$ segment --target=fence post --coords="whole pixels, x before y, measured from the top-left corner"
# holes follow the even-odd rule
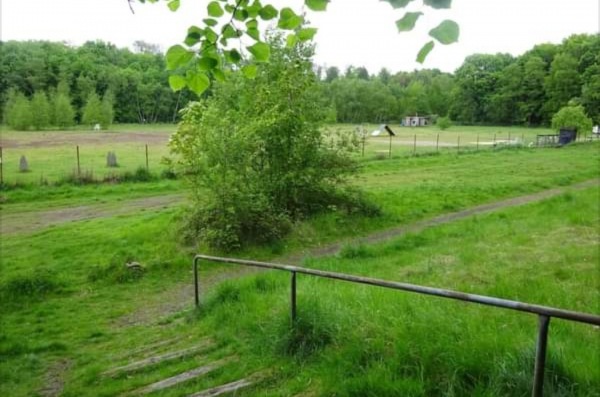
[[[297,315],[296,298],[296,272],[292,271],[291,274],[291,292],[290,290],[291,296],[291,319],[292,325],[295,323]]]
[[[494,133],[493,147],[495,148],[496,146],[496,133]]]
[[[364,157],[365,147],[366,140],[366,136],[367,135],[363,134],[362,141],[362,157]]]
[[[388,157],[391,158],[392,148],[392,139],[393,137],[390,133],[389,138],[389,153]]]
[[[145,148],[145,152],[146,166],[146,170],[149,171],[149,167],[148,154],[148,146],[146,143]]]
[[[76,146],[77,164],[77,175],[79,179],[81,175],[80,164],[80,158],[79,145]]]
[[[536,346],[536,352],[533,387],[532,392],[532,397],[542,397],[543,395],[544,373],[546,356],[548,332],[550,317],[543,315],[539,315],[539,321],[538,336]]]
[[[3,149],[1,145],[0,148],[0,186],[4,185],[3,184],[3,161],[4,163],[3,154]]]
[[[416,148],[417,136],[415,133],[414,138],[413,151],[413,155],[416,156]]]
[[[439,152],[439,138],[440,134],[438,132],[436,142],[436,152]]]

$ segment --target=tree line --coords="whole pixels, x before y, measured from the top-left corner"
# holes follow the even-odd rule
[[[86,43],[78,47],[63,43],[40,41],[29,41],[25,42],[9,41],[0,43],[0,105],[3,110],[3,122],[13,121],[6,111],[11,109],[17,120],[22,119],[29,105],[35,109],[48,109],[47,116],[40,116],[40,120],[29,121],[31,128],[36,128],[47,119],[50,127],[65,127],[75,123],[92,124],[113,121],[121,123],[148,123],[177,121],[178,111],[195,96],[186,90],[175,94],[168,85],[169,72],[165,68],[165,59],[158,46],[139,41],[134,44],[133,51],[99,41]],[[23,111],[14,112],[14,105]]]
[[[434,69],[393,73],[385,69],[373,76],[363,67],[351,66],[342,71],[335,67],[314,67],[320,83],[314,87],[320,98],[319,105],[328,108],[329,120],[348,123],[373,122],[398,122],[406,115],[433,115],[448,117],[460,124],[549,125],[554,114],[565,105],[582,106],[595,123],[600,123],[600,35],[573,35],[559,44],[540,44],[518,57],[507,54],[477,54],[467,57],[462,65],[452,74]],[[39,128],[43,126],[67,127],[75,123],[146,123],[179,121],[179,110],[198,97],[189,90],[174,92],[169,88],[165,59],[158,46],[139,41],[135,43],[133,51],[102,42],[89,42],[75,48],[62,42],[0,42],[0,104],[4,110],[3,121],[13,126]],[[23,121],[27,113],[32,113],[33,120]],[[36,112],[27,112],[28,106],[33,107]],[[210,89],[202,95],[212,96]]]
[[[416,114],[446,116],[461,124],[489,124],[538,126],[550,124],[554,114],[567,105],[582,106],[595,123],[600,123],[600,35],[573,35],[559,44],[540,44],[518,57],[507,54],[477,54],[467,57],[464,62],[453,74],[443,73],[438,70],[425,70],[392,74],[384,68],[376,75],[370,75],[364,67],[349,67],[343,73],[336,67],[317,70],[325,86],[322,91],[328,96],[337,122],[369,122],[398,121],[404,116]]]

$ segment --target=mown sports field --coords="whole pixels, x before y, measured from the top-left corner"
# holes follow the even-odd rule
[[[148,144],[155,156],[149,166],[156,174],[151,180],[81,185],[51,182],[73,167],[53,151],[71,148],[94,135],[88,132],[45,133],[51,142],[59,134],[66,136],[62,145],[44,145],[27,154],[32,170],[24,176],[4,162],[5,178],[32,178],[2,191],[0,374],[0,395],[110,396],[131,393],[182,397],[244,379],[247,385],[234,395],[262,396],[319,395],[358,396],[465,396],[530,395],[537,317],[483,307],[306,277],[298,276],[298,320],[294,329],[289,326],[289,275],[247,271],[227,265],[207,264],[201,267],[202,305],[194,310],[191,265],[192,256],[202,249],[182,242],[180,229],[187,205],[185,181],[161,178],[159,156],[167,156],[168,127],[154,131],[125,127],[106,134],[123,146],[89,144],[103,173],[106,150],[116,150],[120,159],[134,159],[117,170],[124,173],[145,165],[144,152],[136,158],[140,144],[159,134],[161,140]],[[413,154],[411,145],[394,145],[392,159],[378,159],[377,151],[386,149],[387,141],[369,140],[359,176],[354,180],[383,211],[376,218],[344,214],[341,210],[295,224],[292,234],[276,245],[249,248],[234,255],[443,288],[600,314],[599,189],[600,144],[580,143],[561,148],[532,148],[521,145],[459,151],[451,147]],[[555,320],[551,323],[545,392],[551,396],[596,396],[600,388],[600,336],[598,328]],[[495,127],[466,129],[455,127],[440,133],[450,145],[459,133],[468,142],[492,140],[510,131]],[[26,145],[41,137],[32,132],[2,134],[16,145]],[[439,216],[497,202],[489,212],[466,212],[450,222]],[[46,158],[43,168],[50,182],[39,186],[34,158]],[[437,218],[439,222],[405,233],[397,228]],[[524,135],[532,141],[539,130],[512,130],[510,137]],[[432,141],[437,129],[416,131],[422,141]],[[144,265],[144,271],[128,270],[123,264],[134,261]],[[141,137],[138,143],[126,143],[135,134]],[[505,199],[522,197],[509,205]],[[337,126],[350,131],[354,126]]]

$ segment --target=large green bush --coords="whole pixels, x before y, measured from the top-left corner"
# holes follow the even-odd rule
[[[340,137],[325,137],[319,128],[327,115],[327,107],[323,105],[317,89],[318,80],[312,70],[312,47],[301,45],[290,48],[285,47],[279,38],[273,38],[270,62],[261,66],[254,79],[246,79],[233,72],[225,82],[216,84],[211,97],[191,105],[183,112],[183,120],[171,143],[172,150],[178,155],[198,197],[195,215],[191,217],[191,229],[211,246],[224,250],[236,249],[249,242],[263,243],[279,239],[289,231],[292,221],[349,201],[353,207],[362,208],[355,196],[344,195],[341,188],[357,167],[350,157],[350,151],[355,149],[357,143]]]
[[[577,106],[566,106],[559,110],[552,118],[552,129],[559,130],[562,128],[576,128],[579,135],[583,134],[584,136],[592,132],[592,120],[587,115],[583,106],[579,105]]]

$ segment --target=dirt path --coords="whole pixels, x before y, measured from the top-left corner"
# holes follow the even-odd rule
[[[522,205],[553,197],[574,190],[580,190],[595,186],[600,188],[600,179],[594,179],[573,185],[551,189],[535,193],[481,205],[456,212],[445,214],[404,226],[389,229],[371,234],[361,238],[345,240],[306,250],[275,259],[274,262],[290,265],[302,266],[304,258],[311,257],[320,257],[334,255],[346,244],[375,244],[399,237],[407,233],[415,233],[430,227],[448,223],[476,215],[488,213],[503,209]],[[192,307],[194,288],[191,281],[165,292],[152,303],[146,305],[123,317],[116,322],[116,326],[126,326],[155,323],[173,314]],[[201,280],[201,288],[204,290],[226,279],[236,278],[261,271],[260,269],[245,267],[233,267],[217,275]]]
[[[460,211],[442,215],[427,219],[408,225],[377,232],[364,237],[352,240],[347,240],[308,250],[283,258],[282,262],[293,265],[300,265],[304,257],[316,257],[332,255],[338,252],[344,245],[349,243],[360,244],[372,244],[381,242],[401,236],[407,233],[413,233],[421,231],[429,227],[447,223],[475,215],[487,213],[506,208],[518,206],[538,201],[559,195],[571,190],[580,190],[596,186],[600,186],[600,179],[594,179],[572,185],[546,190],[540,192],[517,197],[494,202],[473,207]]]
[[[48,210],[5,214],[0,213],[0,235],[34,232],[48,227],[70,222],[123,215],[132,214],[142,211],[152,211],[170,207],[184,202],[186,196],[182,194],[169,194],[171,195],[156,196],[136,199],[113,203],[88,205]]]

